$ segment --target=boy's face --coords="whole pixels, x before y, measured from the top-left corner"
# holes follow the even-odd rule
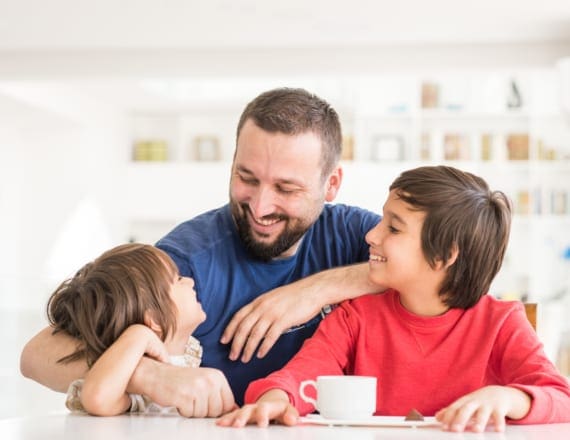
[[[426,260],[422,251],[421,242],[421,233],[425,215],[422,211],[412,210],[410,205],[401,200],[397,195],[395,191],[391,191],[383,209],[383,218],[366,236],[366,242],[370,245],[369,274],[370,280],[376,284],[392,288],[400,292],[403,302],[406,296],[413,295],[417,297],[424,295],[437,298],[438,287],[443,279],[445,271],[439,268],[433,269]]]

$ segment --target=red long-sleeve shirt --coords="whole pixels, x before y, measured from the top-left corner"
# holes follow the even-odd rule
[[[515,423],[543,423],[570,422],[570,387],[568,381],[560,375],[544,353],[541,343],[527,320],[521,302],[500,301],[486,294],[474,307],[467,310],[453,309],[438,317],[420,317],[409,312],[401,305],[397,291],[390,290],[383,294],[368,295],[343,303],[323,321],[313,337],[306,341],[299,353],[282,369],[251,383],[247,390],[245,398],[246,403],[252,403],[268,390],[278,388],[287,392],[291,402],[303,416],[315,409],[300,398],[298,389],[301,381],[323,375],[357,375],[374,376],[378,378],[376,415],[406,415],[412,407],[429,416],[464,395],[487,385],[507,385],[523,390],[531,396],[532,402],[528,415]]]

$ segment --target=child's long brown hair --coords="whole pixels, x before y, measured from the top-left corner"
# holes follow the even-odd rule
[[[79,341],[77,349],[72,353],[60,359],[59,362],[69,362],[84,358],[90,367],[127,327],[134,324],[144,324],[144,313],[151,310],[153,319],[158,323],[162,330],[162,339],[176,330],[176,308],[170,297],[170,290],[175,277],[178,272],[170,257],[162,251],[150,245],[132,243],[118,246],[106,252],[79,270],[75,276],[63,282],[50,297],[47,306],[48,319],[55,332],[63,331]]]

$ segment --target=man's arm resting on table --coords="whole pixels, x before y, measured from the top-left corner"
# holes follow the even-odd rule
[[[200,368],[178,367],[143,357],[132,375],[127,392],[146,395],[158,404],[177,407],[181,414],[188,417],[216,417],[235,408],[233,395],[225,377],[221,371],[209,368]],[[70,383],[79,378],[83,378],[88,370],[86,362],[81,360],[68,363],[57,363],[57,360],[71,353],[76,349],[77,340],[62,332],[52,334],[53,329],[47,326],[27,343],[22,352],[20,368],[23,375],[40,383],[56,391],[67,392]]]
[[[76,349],[78,341],[64,332],[60,332],[52,335],[53,327],[47,327],[34,336],[24,347],[20,359],[20,368],[22,375],[50,388],[55,391],[66,392],[71,382],[84,376],[88,369],[86,362],[84,360],[80,360],[68,363],[58,363],[57,361],[61,358],[72,353]]]
[[[317,273],[292,283],[272,290],[260,296],[237,312],[224,331],[221,342],[226,343],[232,342],[230,353],[230,359],[237,360],[243,349],[241,362],[249,362],[257,347],[261,343],[256,356],[263,358],[284,331],[291,327],[305,323],[319,312],[325,305],[338,303],[344,300],[354,298],[367,293],[378,292],[386,289],[370,282],[368,277],[369,271],[367,262],[331,269]]]

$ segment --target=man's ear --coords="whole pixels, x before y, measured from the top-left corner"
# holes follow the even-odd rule
[[[154,318],[154,312],[150,310],[146,310],[144,313],[144,324],[160,336],[162,333],[162,329],[159,324],[158,324]]]
[[[332,202],[336,197],[340,188],[342,182],[343,172],[342,168],[339,164],[327,178],[326,186],[325,201]]]

